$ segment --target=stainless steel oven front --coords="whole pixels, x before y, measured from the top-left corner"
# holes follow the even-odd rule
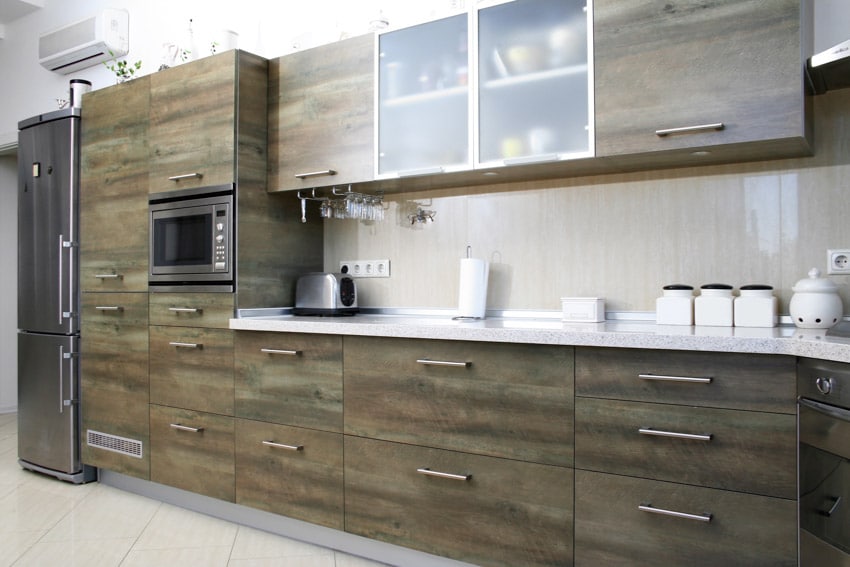
[[[850,364],[802,358],[798,364],[799,438],[800,565],[804,567],[850,567]]]
[[[193,189],[151,194],[149,201],[150,223],[150,251],[149,286],[151,291],[211,291],[234,292],[235,271],[234,260],[234,187],[230,184]]]

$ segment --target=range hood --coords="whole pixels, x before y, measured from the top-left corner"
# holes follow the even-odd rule
[[[809,86],[813,94],[819,95],[831,90],[835,90],[850,87],[850,39],[810,57],[807,63],[806,68]]]

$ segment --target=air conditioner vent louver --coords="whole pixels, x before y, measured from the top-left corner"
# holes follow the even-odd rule
[[[140,441],[123,437],[91,430],[87,430],[87,445],[137,458],[143,458],[143,443]]]
[[[129,13],[124,10],[105,9],[100,14],[39,35],[39,63],[49,70],[67,74],[112,59],[126,55],[129,50]]]

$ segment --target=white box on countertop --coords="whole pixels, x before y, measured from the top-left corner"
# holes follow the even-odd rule
[[[570,322],[605,322],[605,305],[604,298],[584,297],[562,297],[563,321]]]

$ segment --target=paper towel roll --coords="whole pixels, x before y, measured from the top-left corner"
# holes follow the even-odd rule
[[[473,258],[462,258],[460,262],[459,300],[458,317],[485,318],[489,266],[487,262],[481,259]]]

